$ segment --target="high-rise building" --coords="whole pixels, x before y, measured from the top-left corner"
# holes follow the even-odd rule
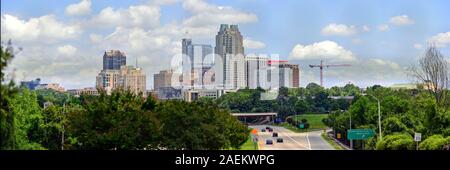
[[[119,81],[120,77],[120,70],[102,70],[98,75],[96,78],[96,87],[104,90],[108,93],[110,93],[112,90],[117,88],[120,87]]]
[[[183,57],[182,61],[183,73],[183,86],[189,89],[202,89],[204,86],[204,76],[205,74],[213,64],[211,59],[213,54],[211,45],[197,44],[192,44],[192,39],[182,39],[182,49]]]
[[[163,70],[158,73],[159,74],[154,74],[154,85],[153,87],[156,91],[162,87],[171,87],[176,86],[178,80],[179,83],[179,74],[176,73],[172,70]]]
[[[115,70],[119,70],[121,66],[126,65],[126,57],[124,53],[118,50],[111,50],[109,51],[105,51],[103,58],[103,70],[109,70],[107,69]]]
[[[240,54],[244,55],[243,38],[239,30],[237,25],[235,25],[221,24],[220,29],[217,35],[216,36],[216,41],[215,54],[220,54],[218,55],[224,56],[227,54]]]
[[[293,83],[293,88],[298,88],[300,83],[299,67],[298,64],[288,64],[288,66],[292,69],[293,75],[293,80],[292,85]]]
[[[146,76],[144,72],[143,72],[141,68],[137,68],[132,66],[122,66],[120,70],[120,84],[125,90],[129,90],[134,93],[137,94],[141,93],[144,94],[146,93]]]
[[[279,68],[279,87],[283,87],[292,88],[293,86],[293,71],[289,65],[287,64],[280,64],[278,68]]]
[[[246,56],[246,74],[247,86],[251,89],[255,89],[259,87],[262,88],[268,88],[267,85],[267,76],[268,62],[268,58],[266,57],[252,56]]]
[[[129,90],[136,94],[141,93],[146,95],[146,76],[144,72],[139,68],[131,66],[126,66],[126,57],[124,53],[117,50],[106,51],[103,57],[103,69],[96,78],[96,87],[105,90],[109,94],[113,89],[121,88],[125,90]]]
[[[232,89],[246,88],[245,71],[245,56],[243,44],[243,38],[239,30],[237,25],[232,25],[222,24],[218,33],[216,36],[215,59],[215,81],[219,88]]]
[[[288,64],[287,61],[277,61],[269,60],[269,65],[268,63],[269,68],[267,73],[267,77],[269,84],[269,88],[278,88],[280,87],[295,88],[299,87],[299,68],[297,64]]]

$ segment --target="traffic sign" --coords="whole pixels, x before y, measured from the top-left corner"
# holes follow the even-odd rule
[[[299,128],[302,129],[304,129],[304,124],[302,123],[303,124],[299,124]]]
[[[358,140],[367,139],[374,136],[375,134],[373,130],[371,129],[352,129],[347,131],[347,138],[350,140]]]
[[[421,141],[421,133],[415,133],[414,140],[414,141],[419,142],[417,141]]]

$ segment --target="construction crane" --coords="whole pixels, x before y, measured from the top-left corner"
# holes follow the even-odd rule
[[[317,67],[321,68],[320,69],[320,84],[323,88],[323,68],[326,67],[326,68],[331,67],[337,67],[352,66],[349,64],[336,64],[324,65],[322,59],[320,65],[310,65],[308,66],[312,68]]]

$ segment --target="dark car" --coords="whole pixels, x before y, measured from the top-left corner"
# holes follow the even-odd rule
[[[266,126],[266,129],[272,129],[268,126]]]
[[[278,137],[278,133],[277,132],[273,132],[273,136],[271,137]]]
[[[266,140],[266,142],[267,145],[272,145],[273,143],[274,142],[270,139]]]
[[[261,132],[266,132],[266,129],[261,129]]]
[[[269,132],[273,132],[273,129],[271,128],[268,129]]]
[[[277,143],[283,143],[283,138],[277,138]]]

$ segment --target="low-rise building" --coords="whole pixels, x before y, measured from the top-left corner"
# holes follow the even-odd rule
[[[157,89],[155,89],[157,93],[157,98],[161,100],[176,99],[183,99],[182,92],[182,91],[183,90],[172,87],[160,87]]]
[[[204,98],[204,97],[208,98],[217,99],[221,97],[222,95],[233,92],[235,92],[238,90],[233,90],[215,89],[200,89],[196,90],[183,90],[183,100],[189,102],[195,101],[199,99],[200,98]]]
[[[35,90],[35,89],[39,84],[40,86],[40,83],[41,79],[39,78],[34,79],[36,80],[26,81],[22,81],[20,82],[20,86],[25,87],[31,90]]]
[[[68,93],[77,97],[81,96],[82,94],[89,95],[95,95],[93,96],[99,95],[99,93],[97,89],[92,87],[86,87],[88,88],[78,89],[71,89],[67,90]]]
[[[36,89],[34,90],[45,89],[49,89],[59,92],[64,92],[65,90],[64,88],[57,83],[50,83],[46,84],[40,84],[34,88]]]

